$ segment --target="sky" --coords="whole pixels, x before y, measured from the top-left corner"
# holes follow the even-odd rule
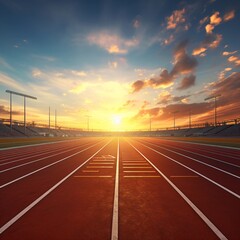
[[[103,0],[99,1],[75,0],[0,0],[0,118],[9,119],[9,90],[37,97],[37,100],[26,99],[27,122],[31,123],[48,124],[50,106],[51,125],[54,126],[56,113],[58,127],[69,127],[93,130],[108,130],[112,131],[160,129],[173,127],[174,121],[176,126],[188,125],[191,116],[191,124],[214,123],[214,99],[204,100],[209,97],[217,95],[217,122],[223,122],[240,117],[240,0],[147,0],[117,1]],[[13,120],[23,121],[23,97],[13,95]]]

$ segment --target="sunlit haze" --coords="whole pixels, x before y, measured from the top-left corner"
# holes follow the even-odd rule
[[[214,100],[204,100],[211,96],[217,96],[217,107],[218,121],[221,122],[239,118],[240,108],[240,43],[239,25],[240,21],[240,0],[191,0],[179,1],[167,0],[157,1],[153,0],[129,1],[94,1],[60,0],[36,1],[0,0],[0,118],[9,119],[9,95],[5,90],[10,90],[34,96],[37,100],[27,99],[27,122],[49,124],[49,106],[52,125],[56,116],[58,127],[69,127],[92,130],[108,130],[115,131],[156,129],[173,127],[173,112],[175,112],[175,126],[189,125],[189,114],[193,124],[214,122]],[[13,95],[13,119],[23,121],[23,97]]]

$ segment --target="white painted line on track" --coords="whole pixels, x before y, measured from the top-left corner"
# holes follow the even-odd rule
[[[38,198],[24,209],[9,221],[4,225],[0,228],[0,235],[18,220],[25,214],[41,201],[43,199],[47,196],[60,185],[70,177],[76,172],[83,166],[88,162],[104,148],[111,142],[109,140],[107,143],[96,152],[83,163],[70,173],[61,180],[47,191]],[[78,154],[77,152],[75,155]]]
[[[231,163],[221,160],[205,155],[194,152],[180,148],[171,146],[172,148],[179,149],[182,151],[190,153],[203,157],[214,160],[215,161],[228,165],[233,166],[239,168],[240,168],[240,166],[235,164]],[[150,144],[156,146],[160,147],[161,146],[158,146],[158,145],[148,142]],[[166,146],[168,145],[164,144],[162,144]],[[218,155],[222,155],[220,154],[218,153]],[[161,147],[161,149],[162,148],[163,148],[165,147]],[[168,147],[167,150],[169,150]],[[231,155],[230,158],[232,158]],[[215,152],[214,154],[216,154]]]
[[[35,160],[25,163],[9,168],[5,169],[0,171],[0,173],[6,172],[17,168],[21,167],[37,162],[44,160],[48,158],[49,158],[62,154],[67,152],[72,151],[81,147],[82,146],[77,146],[79,147],[75,147],[71,149],[65,150],[66,151],[59,152],[55,154],[40,158],[36,160]]]
[[[227,240],[227,238],[223,234],[204,214],[183,192],[172,182],[153,164],[151,162],[148,158],[135,147],[130,143],[129,143],[136,151],[148,161],[163,178],[171,185],[174,189],[188,204],[198,215],[207,225],[217,236],[219,239],[223,240]]]
[[[40,171],[52,166],[58,163],[68,159],[71,157],[76,155],[93,147],[99,143],[97,143],[87,148],[80,151],[78,151],[78,152],[66,157],[55,162],[45,166],[34,171],[20,177],[11,181],[0,186],[0,189],[5,187],[24,178],[29,176]]]
[[[145,146],[145,147],[150,149],[155,152],[161,155],[178,164],[186,168],[191,171],[207,180],[224,190],[234,196],[238,198],[239,199],[240,199],[240,195],[239,195],[236,193],[225,187],[211,179],[204,175],[185,165],[170,157],[152,148],[141,143],[141,145]]]
[[[214,169],[222,172],[236,178],[240,179],[240,176],[238,176],[234,174],[231,173],[219,168],[206,163],[191,157],[180,153],[169,149],[164,147],[161,147],[157,145],[150,143],[149,144],[157,147],[160,148],[164,149],[170,152],[172,152],[179,155],[187,158],[199,163],[207,166]],[[148,146],[144,144],[142,144],[145,146]]]
[[[176,140],[164,139],[164,141],[178,142],[185,143],[183,142],[190,144],[200,145],[213,147],[222,148],[231,149],[240,150],[240,148],[227,146],[221,145],[207,144],[208,143],[194,142],[187,141],[181,140],[183,141],[179,140]],[[161,139],[161,140],[163,139],[159,138],[157,139]]]
[[[44,152],[40,154],[34,154],[29,156],[29,153],[25,153],[28,157],[21,158],[19,159],[19,154],[15,155],[14,158],[18,158],[17,160],[14,160],[6,162],[7,160],[0,161],[1,162],[5,161],[3,162],[5,163],[1,163],[0,166],[1,166],[17,162],[29,159],[30,158],[37,157],[42,155],[49,154],[53,152],[55,152],[59,150],[63,150],[62,146],[61,148],[49,149],[46,151],[44,149]],[[65,150],[69,150],[71,149],[73,150],[80,147],[80,146],[77,147],[71,147],[73,148],[69,147],[65,148]],[[86,144],[81,145],[81,147],[83,147],[87,145],[90,145],[90,143],[86,143]],[[22,153],[21,154],[22,156]]]
[[[119,196],[119,154],[120,148],[119,137],[118,140],[117,153],[116,166],[115,183],[114,197],[113,210],[112,227],[111,236],[111,240],[118,240],[118,214]]]
[[[37,146],[45,145],[50,144],[48,145],[52,144],[59,143],[69,142],[76,141],[75,139],[70,139],[72,140],[62,140],[50,142],[46,142],[33,144],[26,145],[16,146],[12,147],[0,148],[0,151],[7,150],[15,149],[19,148],[23,148]]]

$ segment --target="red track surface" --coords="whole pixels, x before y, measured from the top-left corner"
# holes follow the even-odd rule
[[[240,150],[228,148],[195,144],[152,138],[84,138],[76,140],[9,149],[0,150],[0,239],[49,240],[59,239],[106,240],[110,239],[131,240],[186,239],[240,239]]]

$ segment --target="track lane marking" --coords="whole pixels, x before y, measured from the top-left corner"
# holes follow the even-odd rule
[[[188,204],[198,215],[207,225],[221,240],[227,240],[227,238],[223,234],[204,214],[200,209],[198,209],[196,205],[180,190],[174,183],[170,181],[170,179],[165,176],[148,158],[135,147],[129,142],[128,142],[139,154],[151,164],[154,169],[166,180],[174,189]]]
[[[66,160],[71,157],[76,155],[89,149],[95,146],[100,143],[97,143],[80,151],[78,151],[78,152],[66,157],[55,162],[38,169],[34,171],[24,175],[18,178],[11,181],[0,186],[0,189],[5,187],[22,179],[38,172],[54,165],[61,162]]]
[[[106,178],[104,177],[108,178],[111,178],[113,176],[107,175],[94,175],[96,176],[90,175],[77,175],[73,177],[78,178]]]
[[[112,224],[111,235],[111,240],[118,240],[118,217],[119,199],[119,164],[120,146],[119,139],[118,137],[117,153],[116,166],[115,183],[114,195],[113,210]]]
[[[240,199],[240,195],[234,192],[220,184],[211,179],[204,175],[185,165],[170,157],[150,147],[144,144],[140,143],[142,145],[161,155],[178,164],[186,168],[191,171],[207,180],[224,190],[234,196],[238,198],[239,199]]]
[[[43,199],[47,196],[60,185],[70,177],[89,161],[103,149],[112,141],[110,140],[102,147],[97,151],[90,157],[84,162],[74,170],[66,176],[56,184],[43,194],[33,202],[24,209],[14,217],[5,224],[0,228],[0,234],[1,234],[5,231],[18,220],[30,210],[36,205]]]
[[[200,176],[194,176],[196,175],[192,176],[187,176],[189,175],[185,176],[170,176],[170,178],[197,178]]]
[[[71,149],[65,150],[61,152],[59,152],[55,154],[49,156],[43,157],[39,159],[35,160],[22,164],[6,169],[0,171],[0,173],[6,172],[20,167],[31,164],[44,160],[48,158],[50,158],[64,153],[69,152],[82,147],[83,146],[77,146],[79,147],[75,147]],[[98,144],[97,142],[96,144]],[[86,145],[88,145],[87,143]]]
[[[180,148],[171,146],[172,148],[179,149],[182,151],[183,151],[197,155],[203,157],[214,160],[214,161],[222,163],[228,165],[233,166],[239,168],[240,168],[240,166],[232,163],[226,162],[222,160],[217,159],[206,155],[204,155],[197,153],[187,150],[185,150]],[[170,148],[161,147],[155,144],[148,142],[147,143],[149,144],[157,147],[160,148],[164,149],[168,151],[173,152],[180,155],[187,157],[190,159],[194,160],[195,161],[200,162],[200,161],[196,159],[185,155],[174,151],[169,149]],[[219,169],[216,167],[203,162],[200,163]],[[228,174],[232,175],[237,176],[235,175],[230,173]],[[164,144],[162,144],[166,146],[168,145]],[[222,171],[224,171],[223,169]],[[239,161],[239,158],[238,159]]]

